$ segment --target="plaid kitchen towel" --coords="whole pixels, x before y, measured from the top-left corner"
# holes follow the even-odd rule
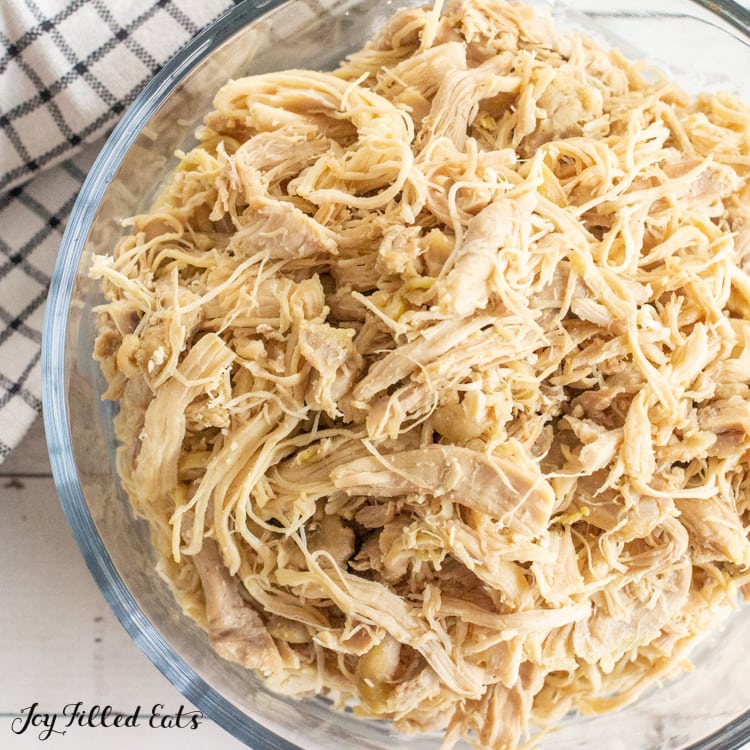
[[[41,408],[40,348],[44,303],[64,225],[82,182],[106,135],[143,86],[166,61],[196,33],[235,3],[229,0],[0,0],[0,463],[17,445]]]

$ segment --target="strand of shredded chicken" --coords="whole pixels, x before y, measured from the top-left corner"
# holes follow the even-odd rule
[[[689,646],[737,604],[750,562],[750,109],[727,95],[696,96],[580,36],[559,33],[529,8],[498,0],[465,0],[440,8],[399,10],[375,39],[331,73],[294,70],[232,80],[219,91],[198,139],[149,213],[134,217],[113,256],[96,256],[92,269],[105,290],[95,354],[108,380],[107,398],[117,400],[118,471],[137,513],[150,521],[162,571],[188,614],[202,624],[218,654],[260,672],[272,689],[297,696],[323,695],[364,717],[389,719],[403,732],[445,730],[445,749],[463,737],[477,748],[511,750],[571,710],[596,714],[633,701],[647,686],[685,667]]]

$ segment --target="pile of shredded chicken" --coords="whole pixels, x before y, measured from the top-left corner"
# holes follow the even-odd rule
[[[105,398],[117,400],[118,471],[136,512],[150,522],[161,568],[186,612],[203,626],[219,655],[258,671],[271,689],[295,696],[322,695],[364,717],[389,719],[403,732],[443,730],[446,749],[463,737],[477,748],[510,749],[573,709],[589,714],[619,707],[686,665],[688,648],[735,605],[748,578],[750,502],[750,109],[727,95],[688,96],[678,85],[577,34],[561,34],[529,8],[496,0],[465,0],[446,7],[399,10],[375,39],[331,73],[291,70],[231,80],[218,93],[198,139],[149,213],[134,217],[113,256],[96,256],[91,270],[105,289],[95,354],[109,383]]]

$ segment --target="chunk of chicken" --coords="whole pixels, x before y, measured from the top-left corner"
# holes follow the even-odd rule
[[[424,119],[418,142],[418,146],[426,146],[433,138],[448,137],[460,151],[464,149],[469,125],[476,113],[478,103],[482,100],[504,93],[517,91],[521,81],[519,77],[511,74],[512,57],[508,55],[497,55],[476,68],[467,70],[455,69],[448,69],[435,96],[429,113]]]
[[[227,250],[244,257],[260,252],[266,253],[268,258],[277,259],[290,259],[306,257],[335,255],[337,251],[336,241],[323,227],[290,202],[275,200],[265,200],[260,206],[248,212],[242,219],[243,225],[231,238]]]
[[[180,379],[172,379],[163,385],[146,409],[140,449],[133,473],[133,479],[145,496],[154,500],[173,489],[177,483],[178,462],[185,433],[185,411],[190,402],[211,386],[205,380],[216,382],[233,360],[235,355],[216,334],[208,333],[198,340],[178,368]]]
[[[497,267],[498,255],[506,244],[512,241],[519,228],[529,221],[531,204],[527,201],[517,201],[503,197],[495,200],[469,221],[463,242],[456,252],[456,263],[440,286],[440,307],[443,312],[465,316],[485,307],[489,300],[492,287],[491,278]]]
[[[686,555],[668,571],[656,575],[646,576],[638,583],[633,583],[621,588],[621,581],[609,587],[606,594],[596,594],[592,597],[595,607],[591,616],[576,623],[574,628],[573,643],[576,655],[590,664],[600,663],[605,671],[611,670],[616,662],[627,652],[653,640],[664,625],[677,619],[689,595],[692,573],[691,559]]]
[[[522,156],[531,157],[538,147],[549,141],[582,135],[584,124],[603,116],[603,96],[596,84],[588,80],[581,80],[581,72],[571,66],[563,66],[555,72],[554,82],[547,86],[535,104],[545,114],[535,121],[533,130],[519,143]]]
[[[727,561],[743,567],[750,567],[750,542],[733,499],[722,494],[710,499],[679,498],[674,502],[680,513],[679,519],[686,527],[690,535],[690,542],[693,547],[693,555],[696,562],[704,562],[708,561],[719,562]]]
[[[531,568],[536,583],[543,598],[552,606],[558,606],[570,602],[572,596],[582,593],[584,586],[584,581],[579,569],[574,543],[569,528],[562,530],[551,529],[546,539],[548,548],[554,557],[554,562],[533,562]]]
[[[338,467],[330,473],[336,487],[351,494],[387,497],[422,493],[444,498],[499,519],[514,533],[532,536],[542,533],[548,524],[555,496],[550,485],[543,477],[537,465],[519,455],[498,456],[452,445],[432,445],[417,450],[405,451],[387,456],[362,458]]]
[[[192,559],[200,577],[205,596],[209,638],[213,647],[221,657],[268,675],[281,671],[283,664],[274,640],[268,632],[259,614],[240,595],[237,580],[230,575],[221,558],[217,544],[212,539],[204,539],[201,550]]]
[[[306,401],[311,407],[325,412],[333,418],[341,415],[337,403],[351,388],[364,361],[353,343],[356,330],[349,328],[335,328],[326,323],[304,322],[300,325],[299,336],[300,352],[315,370],[306,394]]]
[[[481,329],[491,324],[492,319],[488,317],[478,317],[465,320],[447,320],[437,323],[422,331],[414,341],[407,343],[373,363],[365,376],[359,380],[352,392],[355,399],[362,402],[363,407],[379,392],[386,389],[409,375],[423,365],[437,359]]]
[[[446,42],[426,49],[405,59],[382,74],[383,85],[394,100],[410,107],[414,124],[420,124],[430,110],[432,100],[446,76],[451,72],[457,70],[467,70],[465,46],[458,42]]]

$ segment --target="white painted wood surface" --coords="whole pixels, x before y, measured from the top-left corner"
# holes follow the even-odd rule
[[[245,745],[205,718],[196,729],[151,728],[147,719],[154,704],[163,704],[165,713],[195,710],[142,653],[114,617],[84,563],[61,510],[50,472],[41,418],[21,445],[0,468],[0,584],[2,592],[0,619],[0,748],[11,750],[37,749],[106,750],[238,750]],[[37,712],[57,713],[80,700],[85,708],[108,705],[127,715],[142,707],[136,728],[96,728],[72,726],[64,735],[52,734],[45,742],[38,739],[44,725],[14,734],[24,726],[20,711],[38,702]],[[65,717],[55,720],[55,730],[64,730]]]

